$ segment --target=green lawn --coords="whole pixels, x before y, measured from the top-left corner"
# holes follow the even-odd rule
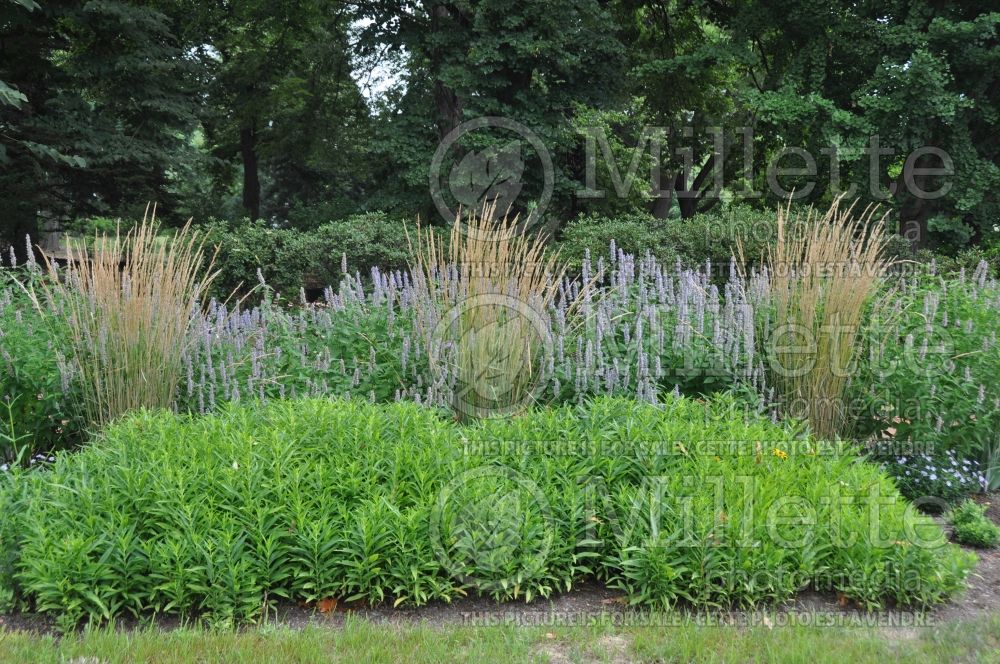
[[[194,630],[117,632],[105,628],[59,638],[7,633],[0,636],[0,662],[161,662],[173,664],[187,662],[464,662],[508,661],[512,662],[731,661],[835,663],[888,661],[927,662],[957,661],[1000,662],[1000,615],[975,621],[936,627],[901,629],[794,627],[706,627],[691,625],[675,627],[545,627],[381,626],[359,620],[350,621],[342,628],[313,627],[298,631],[284,627],[260,628],[238,633]]]

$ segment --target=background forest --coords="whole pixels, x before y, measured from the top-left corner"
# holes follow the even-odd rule
[[[767,185],[767,165],[788,147],[805,149],[817,159],[816,186],[786,174],[782,187],[805,194],[803,201],[824,204],[854,183],[863,199],[882,186],[895,223],[918,245],[948,252],[995,244],[1000,207],[1000,48],[996,39],[1000,15],[992,2],[870,1],[554,0],[527,3],[510,0],[403,1],[261,0],[194,2],[188,0],[0,0],[0,243],[24,253],[24,235],[70,228],[82,218],[138,218],[151,200],[167,224],[262,220],[271,226],[304,230],[374,212],[383,221],[421,216],[438,224],[428,189],[428,167],[438,142],[465,120],[496,115],[521,123],[539,136],[552,156],[553,193],[546,224],[561,240],[567,223],[583,215],[601,221],[593,232],[624,217],[690,219],[703,212],[718,212],[740,193],[761,192],[745,204],[771,210],[779,197]],[[657,127],[663,144],[657,184],[642,176],[626,195],[595,199],[575,195],[585,187],[587,134],[603,131],[618,166],[624,169],[643,144],[646,127]],[[915,198],[901,183],[905,158],[922,146],[937,146],[954,164],[943,197]],[[541,194],[541,175],[528,168],[517,207]],[[614,165],[598,151],[597,184],[612,182]],[[885,152],[876,166],[862,152],[875,134]],[[716,159],[711,127],[720,127],[725,159]],[[355,217],[341,232],[366,226]]]

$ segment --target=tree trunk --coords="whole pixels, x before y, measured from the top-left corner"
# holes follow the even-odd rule
[[[893,196],[899,209],[899,218],[898,233],[909,241],[911,249],[914,251],[929,246],[929,235],[928,222],[933,208],[929,201],[908,191],[905,179],[908,173],[902,172],[894,180],[895,191]],[[922,190],[929,184],[929,176],[923,175],[914,175],[913,180],[916,187]],[[924,155],[919,158],[914,166],[922,168],[931,166]]]
[[[462,105],[461,100],[453,90],[438,79],[434,86],[434,99],[438,116],[437,121],[440,139],[443,139],[462,123]]]
[[[677,193],[678,203],[682,219],[689,219],[695,215],[697,203],[697,191],[689,190],[687,184],[687,178],[683,169],[678,174],[676,179],[675,186]]]
[[[705,197],[705,182],[715,169],[716,155],[712,154],[700,170],[691,185],[689,190],[687,186],[687,175],[683,169],[678,173],[675,186],[682,219],[690,219],[699,212],[698,205]]]
[[[438,77],[444,64],[444,56],[436,46],[431,53],[431,68],[436,77],[434,82],[433,93],[437,116],[439,135],[441,140],[462,123],[462,103],[460,98],[453,89]],[[454,28],[453,22],[460,17],[453,16],[445,4],[438,4],[433,7],[431,14],[431,33],[440,33]]]
[[[36,216],[29,210],[23,216],[10,218],[5,222],[6,226],[0,229],[0,265],[8,265],[10,260],[10,253],[12,248],[18,264],[24,264],[28,259],[28,242],[27,238],[31,237],[31,252],[37,261],[41,259],[36,244],[39,239],[39,228]]]
[[[675,179],[664,172],[661,168],[657,175],[658,180],[651,210],[652,216],[657,219],[667,219],[673,206]],[[667,190],[664,189],[664,182],[667,181]]]
[[[241,128],[240,137],[240,144],[244,171],[243,184],[243,205],[252,221],[260,218],[261,194],[259,171],[259,160],[256,150],[256,137],[255,130],[251,127]]]
[[[900,208],[898,233],[909,241],[911,250],[915,251],[928,246],[928,221],[931,215],[931,208],[925,200],[911,196]]]

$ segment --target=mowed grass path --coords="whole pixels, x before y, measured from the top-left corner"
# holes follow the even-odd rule
[[[824,663],[901,661],[914,662],[1000,662],[1000,615],[936,627],[900,629],[797,627],[709,627],[690,625],[675,627],[613,627],[419,626],[405,627],[373,624],[362,620],[350,620],[341,628],[311,627],[297,631],[286,627],[260,628],[239,632],[213,632],[194,629],[121,631],[99,629],[58,637],[11,633],[0,634],[0,662],[74,662],[80,664],[142,662],[179,664],[189,662],[504,662],[793,662]]]

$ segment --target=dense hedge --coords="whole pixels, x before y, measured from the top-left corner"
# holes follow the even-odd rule
[[[0,494],[0,593],[58,617],[64,623],[148,612],[209,615],[214,622],[251,620],[278,599],[308,601],[329,598],[417,605],[476,592],[501,600],[528,600],[565,591],[587,577],[602,580],[636,603],[708,607],[785,600],[807,586],[836,590],[865,605],[935,603],[960,588],[974,558],[945,543],[940,527],[907,507],[887,477],[846,448],[800,439],[793,429],[739,414],[731,401],[700,402],[670,397],[661,408],[608,397],[586,405],[533,412],[520,418],[489,420],[467,428],[415,404],[374,405],[357,401],[310,400],[235,407],[209,418],[143,412],[117,424],[79,454],[62,454],[50,469],[8,477]]]
[[[235,291],[243,293],[259,284],[258,268],[270,287],[295,299],[300,289],[307,286],[322,287],[339,284],[344,274],[342,261],[345,257],[348,274],[367,275],[373,266],[387,271],[406,268],[409,253],[404,221],[381,213],[370,213],[328,222],[309,230],[290,228],[273,228],[262,222],[210,222],[204,226],[208,242],[220,246],[215,266],[220,272],[214,288],[218,295],[225,296]]]
[[[563,228],[561,240],[554,245],[573,270],[579,268],[587,250],[595,261],[602,257],[607,258],[612,239],[616,248],[640,257],[649,252],[663,264],[672,266],[678,261],[686,267],[701,268],[710,262],[717,281],[727,279],[731,257],[743,257],[749,268],[760,264],[777,237],[776,214],[771,210],[761,210],[744,205],[732,205],[717,211],[697,215],[689,219],[658,219],[646,213],[627,214],[614,217],[583,216],[571,221]],[[904,238],[893,234],[886,250],[895,257],[929,263],[935,257],[946,266],[953,265],[954,260],[929,252],[923,252],[915,256]],[[977,264],[966,256],[970,272]]]
[[[963,271],[970,274],[976,270],[980,264],[984,262],[988,265],[991,276],[1000,278],[1000,243],[990,246],[979,246],[965,249],[953,254],[944,253],[927,249],[922,249],[905,258],[927,265],[933,265],[934,269],[938,274],[954,276],[959,274]]]
[[[611,218],[583,216],[569,222],[563,230],[559,245],[560,254],[574,268],[581,264],[584,254],[588,250],[595,261],[600,257],[606,257],[612,238],[618,248],[641,257],[649,250],[662,264],[673,265],[679,259],[684,266],[703,266],[708,259],[719,269],[728,269],[731,257],[738,255],[738,244],[742,242],[745,257],[751,262],[759,260],[776,237],[776,223],[774,212],[762,212],[746,206],[733,206],[722,212],[701,214],[689,219],[657,219],[649,214],[639,213]]]

